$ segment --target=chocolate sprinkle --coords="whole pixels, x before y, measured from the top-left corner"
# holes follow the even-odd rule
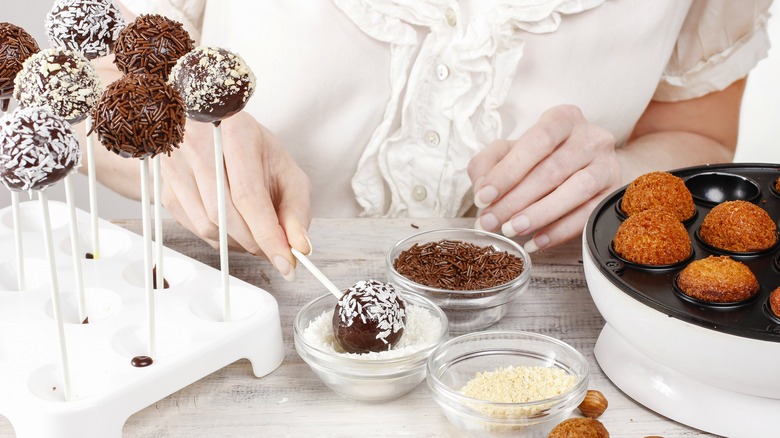
[[[223,48],[213,47],[199,47],[180,58],[171,71],[169,82],[183,96],[189,117],[200,122],[213,123],[229,117],[242,110],[255,90],[255,76],[240,56]]]
[[[160,15],[149,14],[139,16],[122,30],[117,37],[113,47],[115,55],[114,63],[124,73],[142,73],[155,74],[167,79],[171,70],[179,59],[194,48],[194,42],[180,23]]]
[[[168,154],[182,142],[184,137],[185,107],[180,95],[161,78],[157,76],[144,74],[129,74],[109,85],[93,109],[92,115],[94,122],[93,131],[98,133],[99,139],[107,149],[121,156],[138,158],[153,157],[159,154]]]
[[[42,190],[63,178],[80,164],[81,154],[78,140],[70,124],[63,119],[53,114],[47,108],[36,107],[32,108],[18,108],[0,119],[0,179],[8,189],[16,191]]]
[[[60,48],[58,49],[47,49],[33,55],[24,62],[23,68],[15,78],[14,96],[19,100],[19,106],[26,107],[47,106],[57,115],[64,118],[71,123],[77,123],[85,119],[100,94],[100,81],[94,68],[84,55],[78,52]]]
[[[56,0],[53,5],[45,20],[45,25],[49,42],[52,47],[62,47],[81,52],[89,59],[94,59],[109,54],[113,43],[119,33],[125,26],[125,22],[118,7],[110,0]]]
[[[26,59],[40,50],[38,45],[34,38],[23,29],[10,23],[4,22],[0,22],[0,100],[4,100],[3,111],[7,110],[7,102],[12,95],[14,86],[14,79],[18,73],[22,69],[23,63]]]
[[[518,277],[524,271],[524,264],[522,259],[505,251],[499,251],[492,247],[483,247],[469,243],[453,240],[439,240],[441,241],[416,244],[400,253],[392,264],[397,272],[412,281],[426,286],[449,290],[483,290],[504,284]]]

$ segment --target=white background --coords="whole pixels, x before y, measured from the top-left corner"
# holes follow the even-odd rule
[[[780,163],[780,18],[772,18],[769,23],[770,37],[774,43],[767,59],[762,60],[750,75],[742,109],[740,136],[735,161],[742,162]],[[22,27],[32,34],[42,48],[48,46],[43,24],[44,16],[53,3],[49,0],[0,0],[0,21],[7,21]],[[98,190],[98,209],[100,216],[107,219],[136,218],[140,217],[140,206],[137,202],[126,199],[101,186]],[[87,179],[81,174],[74,179],[78,208],[88,211],[88,190]],[[50,189],[50,199],[64,200],[64,191],[61,184]],[[0,208],[10,204],[10,196],[6,190],[0,188]],[[775,15],[780,15],[780,7],[776,1],[771,8]]]

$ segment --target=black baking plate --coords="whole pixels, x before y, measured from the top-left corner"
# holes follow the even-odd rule
[[[654,268],[635,265],[621,261],[610,250],[612,240],[624,218],[619,212],[619,205],[626,187],[620,189],[602,201],[590,217],[585,231],[587,244],[601,273],[613,284],[625,293],[648,306],[674,318],[717,331],[743,337],[769,341],[780,342],[780,320],[772,315],[768,305],[769,294],[780,285],[780,249],[777,245],[770,250],[758,253],[742,254],[719,251],[701,242],[697,236],[697,231],[710,209],[721,202],[740,199],[752,202],[766,210],[776,223],[780,217],[780,194],[774,190],[774,183],[780,175],[780,164],[735,163],[730,164],[684,168],[670,172],[683,179],[694,197],[697,213],[695,217],[684,224],[691,239],[694,256],[685,263],[663,268]],[[741,304],[719,305],[699,303],[681,296],[674,288],[675,276],[691,261],[705,258],[711,255],[728,255],[750,267],[761,285],[757,296]]]

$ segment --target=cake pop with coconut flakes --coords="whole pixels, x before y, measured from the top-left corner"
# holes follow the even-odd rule
[[[121,72],[126,74],[133,73],[141,73],[154,74],[166,79],[179,58],[183,56],[194,48],[194,42],[181,23],[160,15],[152,14],[139,15],[135,20],[120,31],[114,43],[113,49],[115,56],[114,62]]]
[[[8,107],[8,103],[12,95],[14,87],[14,79],[21,69],[25,60],[40,50],[38,45],[34,38],[22,28],[7,22],[0,22],[0,104],[2,104],[2,111],[6,111]]]
[[[16,77],[14,95],[18,100],[21,107],[48,106],[53,113],[65,119],[71,123],[77,123],[85,119],[99,96],[101,84],[95,69],[86,57],[80,52],[59,48],[57,49],[47,49],[33,55],[25,61],[22,69]]]
[[[119,33],[126,25],[119,9],[111,0],[56,0],[53,5],[45,20],[45,25],[49,42],[52,47],[64,47],[68,49],[81,52],[89,59],[93,59],[110,54],[112,45]]]
[[[169,83],[182,94],[187,110],[188,117],[197,121],[211,123],[218,122],[235,114],[243,109],[255,90],[255,75],[240,56],[223,48],[201,46],[181,57],[171,71]]]
[[[81,154],[78,140],[70,124],[44,107],[30,107],[28,108],[18,108],[0,119],[0,179],[9,190],[20,191],[42,190],[58,182],[75,169],[80,164]]]

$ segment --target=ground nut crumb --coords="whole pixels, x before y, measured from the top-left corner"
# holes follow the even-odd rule
[[[532,367],[521,366],[517,367],[498,368],[494,371],[479,373],[460,390],[462,394],[474,398],[487,401],[505,403],[521,403],[547,399],[564,393],[573,387],[576,383],[577,377],[567,373],[560,368],[538,366]]]

